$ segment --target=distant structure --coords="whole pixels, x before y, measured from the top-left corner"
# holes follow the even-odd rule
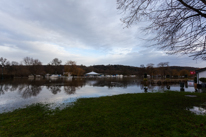
[[[86,73],[85,76],[91,77],[100,76],[100,74],[93,71],[92,72]]]

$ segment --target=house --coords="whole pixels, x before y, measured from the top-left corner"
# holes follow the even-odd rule
[[[202,68],[202,69],[195,70],[197,77],[197,84],[202,84],[202,82],[198,80],[200,79],[198,78],[206,78],[206,68]]]

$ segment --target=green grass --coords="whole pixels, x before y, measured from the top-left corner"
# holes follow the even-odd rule
[[[19,109],[13,112],[0,114],[0,137],[13,136],[28,137],[39,136],[79,136],[83,137],[87,136],[91,137],[96,136],[98,137],[103,136],[110,136],[114,137],[125,136],[129,137],[132,136],[168,136],[177,137],[186,136],[190,137],[199,136],[206,136],[206,116],[196,115],[186,110],[187,107],[199,106],[206,102],[206,94],[200,93],[170,92],[164,93],[154,93],[132,94],[128,94],[96,98],[87,98],[79,99],[73,106],[60,110],[49,110],[46,105],[39,104],[30,106],[24,109]],[[197,95],[197,97],[185,97],[186,94]]]

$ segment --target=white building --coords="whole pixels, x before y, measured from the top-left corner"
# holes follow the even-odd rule
[[[199,78],[206,78],[206,68],[202,68],[204,69],[199,69],[195,71],[197,76],[197,84],[201,84],[203,82],[199,81]]]
[[[100,74],[93,71],[92,72],[86,73],[85,76],[93,77],[96,76],[100,76]]]

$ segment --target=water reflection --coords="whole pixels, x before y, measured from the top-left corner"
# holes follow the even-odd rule
[[[3,95],[4,94],[3,85],[0,85],[0,95]]]
[[[48,90],[52,92],[54,94],[58,94],[56,93],[61,92],[61,88],[60,90],[61,86],[55,85],[48,85],[46,86]]]
[[[71,94],[75,94],[75,92],[76,90],[81,88],[84,86],[85,86],[86,81],[84,80],[76,79],[78,80],[63,80],[59,79],[45,80],[38,80],[31,79],[27,80],[19,80],[17,83],[17,80],[10,81],[8,82],[0,83],[0,95],[4,95],[5,93],[11,91],[9,92],[17,91],[24,99],[29,98],[33,96],[37,96],[42,90],[42,87],[45,86],[52,94],[56,94],[61,92],[62,91],[66,91],[64,92],[70,95]]]
[[[110,89],[116,87],[128,88],[126,87],[134,84],[132,81],[130,81],[122,79],[110,79],[104,80],[106,79],[101,79],[97,81],[89,81],[90,85],[98,87],[108,87]]]
[[[184,89],[184,87],[181,87],[181,88],[177,85],[156,85],[152,84],[144,83],[141,84],[140,80],[134,79],[113,79],[62,79],[45,79],[37,80],[31,79],[29,80],[17,79],[10,81],[0,83],[0,95],[4,95],[6,91],[7,92],[13,92],[18,91],[19,95],[20,93],[23,98],[29,98],[33,96],[37,96],[42,90],[42,87],[46,87],[48,91],[55,95],[63,91],[68,95],[75,94],[76,91],[84,87],[85,85],[95,87],[106,87],[109,89],[118,88],[122,88],[126,89],[127,87],[134,86],[138,87],[144,92],[152,92],[170,90],[174,90],[178,91],[178,87],[179,87],[179,91],[186,91],[191,90],[192,87],[188,87],[186,84]],[[205,89],[199,89],[195,92],[200,92],[205,91],[206,93]],[[195,89],[192,90],[195,91]]]
[[[15,79],[11,81],[0,81],[0,108],[7,108],[7,110],[11,110],[14,108],[18,108],[35,103],[51,103],[58,104],[74,101],[78,98],[87,97],[95,97],[115,95],[129,93],[142,93],[157,92],[161,92],[167,90],[173,90],[180,91],[180,87],[179,84],[173,85],[159,85],[144,83],[142,84],[140,80],[133,78],[125,78],[121,79],[111,78],[106,79],[101,79],[43,79],[39,80],[31,79],[30,80],[24,79]],[[189,87],[184,90],[194,92],[194,87]],[[4,110],[0,109],[0,113]],[[203,91],[202,90],[197,92]]]
[[[42,89],[42,87],[37,85],[20,85],[18,91],[22,96],[24,98],[29,98],[33,96],[37,96],[40,92]]]
[[[185,90],[184,87],[181,87],[180,90],[182,92],[186,91]]]
[[[188,110],[196,114],[197,115],[205,115],[206,113],[206,109],[201,107],[194,106],[193,108],[188,108]]]

